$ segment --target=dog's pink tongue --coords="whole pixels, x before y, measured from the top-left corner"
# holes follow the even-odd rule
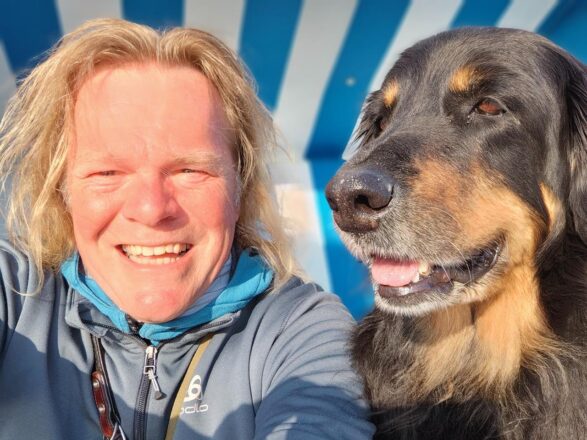
[[[372,277],[376,284],[394,287],[400,287],[409,284],[419,270],[419,263],[415,261],[400,261],[391,259],[375,258],[372,263],[371,270]]]

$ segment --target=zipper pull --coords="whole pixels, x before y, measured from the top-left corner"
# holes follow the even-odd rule
[[[137,321],[129,315],[125,313],[125,318],[129,327],[130,330],[133,335],[139,335],[139,332],[143,324],[142,322]]]
[[[155,391],[155,395],[154,396],[157,401],[165,397],[165,394],[161,390],[157,380],[156,368],[156,364],[157,348],[154,346],[149,346],[146,348],[145,355],[144,369],[143,373],[147,376],[151,383]]]

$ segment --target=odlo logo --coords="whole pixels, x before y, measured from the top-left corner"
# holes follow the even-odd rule
[[[190,382],[187,392],[187,395],[184,399],[184,404],[181,410],[180,414],[202,413],[208,411],[208,405],[201,402],[202,398],[202,393],[201,378],[199,375],[195,375]]]

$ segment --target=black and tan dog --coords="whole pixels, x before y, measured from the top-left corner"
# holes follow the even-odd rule
[[[371,94],[366,102],[358,135],[359,149],[330,182],[326,192],[342,237],[350,251],[369,266],[376,293],[376,309],[359,325],[353,340],[354,363],[363,376],[382,439],[587,439],[587,79],[585,66],[546,39],[524,31],[473,27],[444,33],[418,43],[404,53],[386,77],[381,89]]]

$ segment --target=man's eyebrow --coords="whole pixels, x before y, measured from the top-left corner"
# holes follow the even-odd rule
[[[209,167],[218,171],[232,168],[232,161],[228,161],[220,155],[209,152],[194,152],[194,153],[175,158],[169,162],[172,167],[195,165]]]

